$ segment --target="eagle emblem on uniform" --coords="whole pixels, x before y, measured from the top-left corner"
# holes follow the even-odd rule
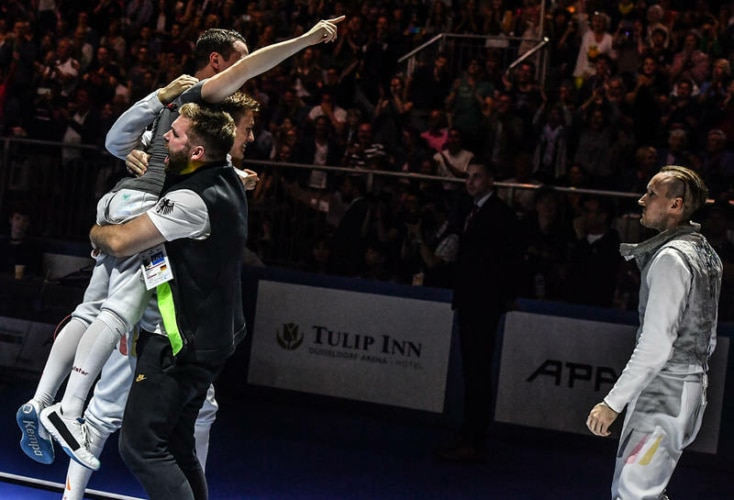
[[[171,200],[167,198],[162,198],[158,203],[156,207],[156,212],[163,215],[167,215],[171,213],[175,204]]]

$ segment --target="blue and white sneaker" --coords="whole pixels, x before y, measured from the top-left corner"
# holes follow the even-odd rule
[[[41,424],[39,418],[41,410],[40,403],[32,399],[19,408],[16,414],[16,421],[21,431],[22,435],[20,442],[20,446],[22,450],[27,456],[36,461],[43,464],[50,464],[54,461],[55,455],[54,445],[53,441]]]
[[[57,403],[42,410],[40,415],[41,423],[52,437],[57,441],[68,456],[81,465],[94,471],[98,470],[100,466],[100,460],[89,450],[90,444],[90,438],[84,418],[76,418],[64,416],[60,403]]]

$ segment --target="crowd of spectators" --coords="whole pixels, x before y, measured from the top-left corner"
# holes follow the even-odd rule
[[[613,227],[614,206],[602,197],[561,196],[552,186],[569,186],[641,193],[658,167],[674,162],[699,170],[708,185],[725,225],[719,247],[727,264],[732,258],[728,201],[734,197],[734,80],[730,71],[734,51],[734,15],[729,1],[633,0],[548,1],[542,9],[540,0],[268,1],[197,0],[6,0],[0,8],[0,127],[2,134],[75,144],[102,145],[108,125],[132,103],[192,68],[192,47],[199,33],[211,27],[232,28],[244,34],[251,51],[305,31],[316,19],[346,14],[336,43],[311,47],[245,86],[261,104],[255,142],[248,147],[248,159],[405,172],[447,177],[445,184],[381,177],[367,187],[364,178],[317,170],[263,170],[253,206],[271,199],[300,200],[303,192],[329,194],[327,208],[330,231],[309,237],[301,264],[306,269],[376,279],[449,286],[460,228],[452,218],[468,165],[475,161],[492,165],[497,179],[539,185],[538,191],[501,192],[518,213],[527,242],[523,290],[525,296],[625,307],[633,303],[634,273],[613,255],[588,248],[601,241],[608,250],[620,240]],[[494,38],[458,67],[450,52],[436,52],[407,75],[400,71],[398,58],[439,33],[486,35]],[[539,71],[537,54],[507,72],[502,55],[511,37],[526,37],[519,54],[532,48],[541,33],[549,38],[545,71]],[[253,228],[255,250],[267,261],[267,244],[274,245],[267,217]],[[64,161],[77,161],[84,151],[64,148]],[[594,259],[603,259],[603,276],[588,278],[598,264]],[[593,279],[613,282],[586,294],[583,287],[597,286]],[[564,295],[572,281],[575,297]]]

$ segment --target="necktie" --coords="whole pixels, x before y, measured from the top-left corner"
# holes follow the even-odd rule
[[[466,218],[464,228],[465,233],[466,231],[470,225],[472,220],[478,211],[479,209],[479,205],[475,203]]]

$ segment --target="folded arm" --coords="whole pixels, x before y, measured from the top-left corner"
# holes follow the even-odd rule
[[[151,93],[126,110],[115,122],[106,135],[105,144],[106,149],[117,158],[124,160],[129,153],[138,147],[142,136],[146,128],[153,122],[165,105],[171,102],[183,92],[197,83],[197,79],[188,75],[181,75],[166,86]]]
[[[125,223],[118,225],[93,226],[90,232],[90,239],[94,247],[113,257],[127,257],[162,243],[166,241],[164,237],[153,223],[147,213],[145,213]]]

